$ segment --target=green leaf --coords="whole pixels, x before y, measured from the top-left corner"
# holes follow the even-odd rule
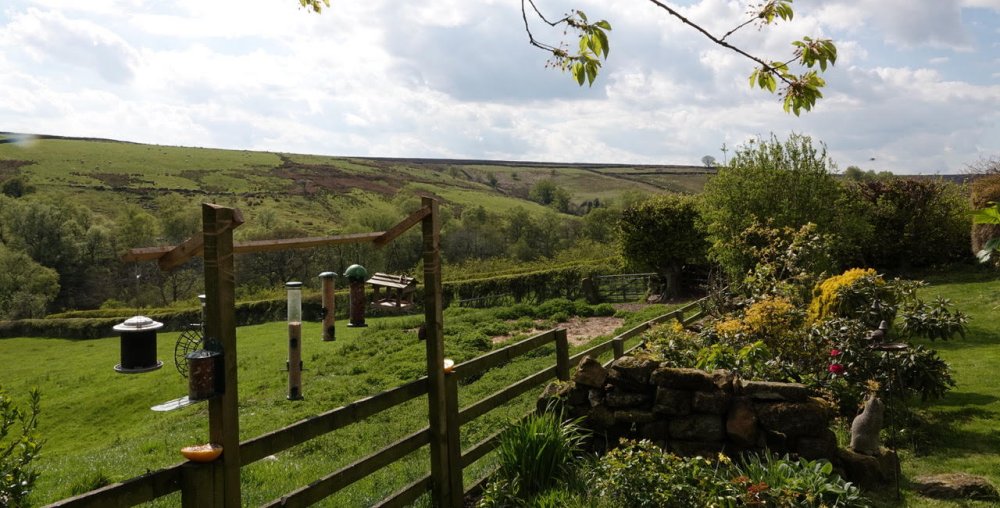
[[[596,30],[594,35],[596,36],[600,44],[600,48],[602,49],[603,53],[605,59],[607,59],[609,51],[609,45],[607,36],[604,32],[600,30]]]
[[[1000,224],[1000,205],[995,203],[991,206],[977,210],[972,213],[973,223],[978,224]]]
[[[571,73],[581,87],[583,85],[585,78],[585,74],[582,62],[577,62],[572,65],[571,69]]]
[[[610,23],[605,20],[602,20],[595,23],[595,26],[609,31],[612,30]]]

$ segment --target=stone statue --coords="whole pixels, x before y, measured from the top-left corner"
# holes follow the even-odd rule
[[[855,452],[868,455],[876,455],[880,447],[879,436],[883,421],[884,405],[874,393],[866,397],[863,411],[854,418],[851,427],[851,437],[850,448]]]

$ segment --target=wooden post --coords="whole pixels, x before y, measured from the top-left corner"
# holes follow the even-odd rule
[[[448,474],[450,486],[450,499],[445,506],[458,507],[463,507],[464,489],[463,470],[461,462],[461,451],[460,426],[458,400],[458,376],[453,372],[445,374],[446,425],[448,441]]]
[[[613,354],[615,359],[621,358],[624,354],[624,341],[621,337],[617,337],[612,340]]]
[[[181,486],[182,498],[181,503],[183,508],[211,508],[223,506],[222,493],[222,468],[219,460],[205,464],[190,462],[183,464],[181,471]]]
[[[440,258],[440,217],[437,201],[426,197],[422,199],[422,206],[429,208],[430,213],[422,219],[423,251],[425,295],[425,337],[427,363],[431,468],[433,505],[442,507],[451,506],[451,482],[449,474],[449,444],[447,432],[447,410],[443,364],[444,357],[443,330],[442,288]]]
[[[556,357],[556,367],[558,379],[562,381],[570,381],[570,375],[569,347],[566,329],[560,328],[555,331]]]
[[[207,203],[203,205],[204,263],[206,302],[205,342],[206,349],[223,352],[223,379],[222,394],[209,400],[209,441],[223,445],[222,466],[222,506],[232,508],[241,507],[240,475],[237,358],[235,314],[235,287],[233,253],[233,229],[243,223],[242,214],[237,210]]]

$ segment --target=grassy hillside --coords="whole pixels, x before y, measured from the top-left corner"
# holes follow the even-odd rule
[[[320,233],[337,223],[343,210],[364,200],[390,201],[401,191],[440,197],[446,205],[457,207],[481,205],[497,212],[520,206],[534,212],[542,209],[526,199],[533,184],[547,178],[569,191],[573,205],[595,199],[607,202],[625,192],[652,193],[667,191],[700,192],[707,175],[705,168],[681,166],[639,166],[421,159],[354,158],[150,145],[104,140],[41,136],[29,141],[11,142],[15,135],[0,133],[0,181],[19,176],[39,194],[84,203],[94,211],[110,213],[126,203],[144,203],[161,194],[174,193],[189,197],[192,203],[209,200],[240,206],[251,218],[256,210],[271,207],[303,228]]]

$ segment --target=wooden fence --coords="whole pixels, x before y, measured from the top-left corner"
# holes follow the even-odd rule
[[[636,273],[632,274],[600,275],[592,278],[597,299],[602,302],[629,302],[643,299],[649,292],[649,284],[651,279],[656,273]]]
[[[447,499],[438,500],[440,506],[461,507],[464,495],[481,484],[482,479],[467,488],[463,481],[463,470],[497,447],[500,431],[465,450],[460,445],[461,427],[529,391],[538,389],[552,379],[570,380],[571,368],[587,355],[596,358],[610,351],[616,359],[640,346],[636,344],[626,351],[625,344],[658,323],[675,318],[686,324],[701,318],[702,299],[639,325],[607,341],[571,356],[565,329],[553,329],[457,365],[445,378],[445,403],[444,426],[448,468],[435,475],[430,472],[384,499],[376,507],[401,507],[412,503],[438,482],[449,485]],[[181,490],[182,506],[213,506],[223,493],[216,487],[223,471],[220,461],[205,464],[184,462],[49,505],[68,508],[122,506],[131,506]],[[303,420],[288,426],[239,443],[239,456],[244,466],[428,394],[428,377],[424,377],[404,385]],[[265,505],[270,507],[287,506],[309,506],[368,476],[431,443],[431,427],[425,427],[377,451]],[[501,366],[550,343],[555,343],[556,363],[463,408],[458,407],[459,381],[472,379],[490,369]]]

